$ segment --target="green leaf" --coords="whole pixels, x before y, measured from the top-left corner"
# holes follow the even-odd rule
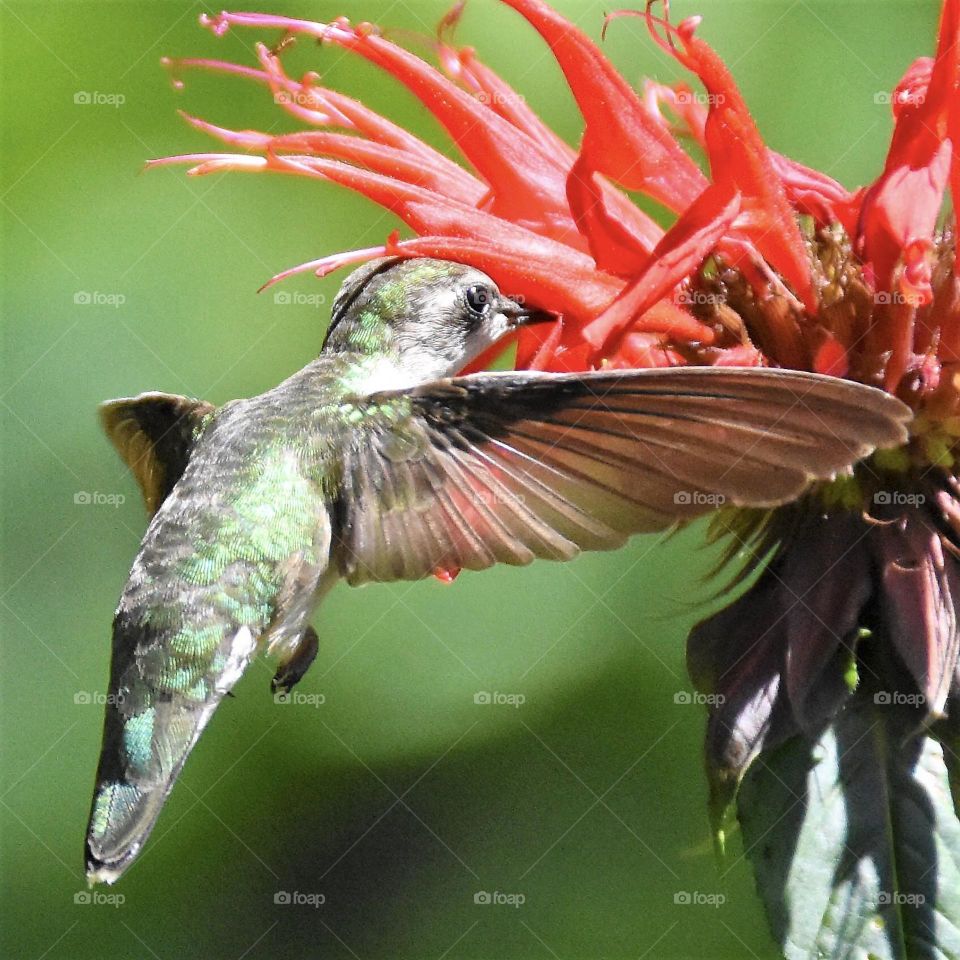
[[[952,801],[942,747],[918,727],[918,711],[905,707],[876,704],[860,693],[815,742],[798,737],[757,761],[744,779],[737,803],[744,841],[772,927],[788,960],[957,960],[960,956],[960,825]]]

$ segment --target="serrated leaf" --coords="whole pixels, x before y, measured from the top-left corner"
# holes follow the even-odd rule
[[[918,727],[918,712],[906,707],[873,704],[866,695],[857,695],[815,742],[798,736],[756,762],[744,779],[738,799],[738,813],[747,852],[774,932],[788,960],[954,960],[960,957],[960,826],[953,806],[942,746]]]

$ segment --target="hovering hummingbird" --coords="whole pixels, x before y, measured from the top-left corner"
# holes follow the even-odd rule
[[[572,374],[508,372],[455,376],[465,365],[518,326],[551,318],[502,295],[488,275],[449,261],[385,259],[366,264],[347,279],[334,301],[329,330],[319,357],[268,393],[216,407],[198,400],[156,392],[108,402],[100,410],[106,432],[136,476],[152,517],[114,616],[110,695],[85,852],[90,882],[116,880],[139,853],[190,751],[213,713],[259,650],[279,657],[273,689],[287,691],[302,677],[317,653],[318,639],[308,619],[333,582],[412,580],[447,571],[572,558],[582,550],[613,550],[635,533],[663,530],[723,503],[769,507],[797,497],[812,481],[843,471],[878,447],[904,443],[909,409],[888,394],[850,381],[776,369],[694,367]]]

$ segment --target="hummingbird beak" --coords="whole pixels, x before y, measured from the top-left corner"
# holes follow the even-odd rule
[[[511,299],[503,297],[498,305],[500,312],[508,318],[511,329],[551,321],[556,319],[555,315],[538,309],[524,306]]]

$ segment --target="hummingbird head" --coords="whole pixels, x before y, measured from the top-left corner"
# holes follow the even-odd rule
[[[330,325],[323,349],[327,352],[350,352],[386,358],[416,382],[453,375],[493,344],[522,325],[551,319],[551,315],[526,308],[522,303],[503,295],[489,276],[474,268],[446,260],[384,258],[370,262],[347,277],[334,301]]]

